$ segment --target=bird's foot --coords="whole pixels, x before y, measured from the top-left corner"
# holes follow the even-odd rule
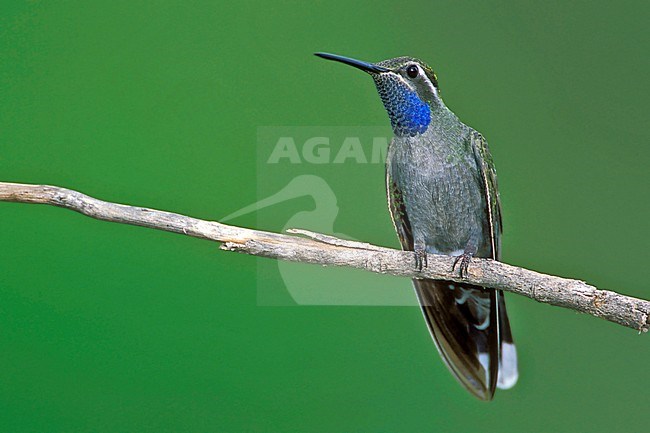
[[[474,254],[470,252],[465,251],[464,253],[456,257],[452,267],[452,272],[454,272],[458,264],[460,264],[459,269],[459,274],[461,278],[465,278],[467,275],[467,270],[472,258]]]
[[[425,269],[428,265],[427,254],[425,249],[416,248],[414,252],[415,258],[415,267],[417,271],[421,272],[424,267]]]

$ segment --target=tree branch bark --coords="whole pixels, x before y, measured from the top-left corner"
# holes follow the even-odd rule
[[[465,278],[452,271],[453,257],[441,255],[428,255],[428,268],[420,272],[414,269],[413,253],[395,250],[358,242],[339,239],[326,235],[296,229],[289,231],[297,235],[279,234],[237,227],[163,211],[102,201],[73,190],[52,186],[9,183],[0,182],[0,201],[51,205],[66,208],[100,220],[147,227],[214,241],[221,242],[221,249],[276,259],[332,266],[345,266],[380,273],[413,278],[426,278],[450,280],[494,288],[526,296],[540,302],[575,310],[644,332],[650,328],[650,301],[643,300],[596,288],[581,281],[548,275],[486,259],[473,258]]]

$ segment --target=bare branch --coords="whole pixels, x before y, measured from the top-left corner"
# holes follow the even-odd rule
[[[276,259],[332,266],[344,266],[380,273],[406,277],[442,279],[500,289],[526,296],[537,301],[570,309],[595,316],[646,333],[650,327],[650,301],[635,298],[604,290],[600,290],[581,281],[548,275],[490,260],[474,258],[464,279],[451,271],[454,258],[449,256],[428,255],[428,267],[421,272],[415,270],[412,253],[356,242],[334,238],[330,236],[293,228],[292,233],[301,234],[309,238],[267,232],[225,225],[217,222],[207,221],[168,212],[102,201],[72,190],[53,186],[7,183],[0,182],[0,201],[45,204],[66,208],[100,220],[147,227],[214,241],[222,242],[221,249]]]

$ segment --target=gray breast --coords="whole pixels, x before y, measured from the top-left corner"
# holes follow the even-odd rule
[[[388,166],[389,174],[402,192],[405,206],[412,230],[415,244],[424,244],[429,253],[460,254],[472,237],[478,241],[478,255],[489,254],[489,234],[485,199],[480,175],[469,140],[461,136],[451,137],[429,131],[423,135],[415,137],[396,137],[391,144],[388,154]]]

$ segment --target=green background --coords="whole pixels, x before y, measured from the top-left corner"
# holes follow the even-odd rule
[[[0,180],[66,186],[108,200],[168,210],[214,220],[257,200],[257,129],[261,126],[383,126],[388,121],[370,80],[362,74],[311,56],[313,51],[329,51],[375,61],[400,55],[415,55],[435,66],[446,103],[466,122],[486,135],[497,163],[504,213],[504,262],[585,280],[598,286],[647,299],[649,223],[648,77],[650,73],[647,2],[544,1],[476,2],[439,1],[291,2],[267,5],[258,2],[4,1],[0,7]],[[0,202],[0,432],[121,432],[125,431],[316,432],[360,431],[401,432],[575,432],[646,431],[649,421],[649,336],[591,317],[509,295],[510,315],[519,345],[521,373],[519,385],[488,403],[476,401],[456,383],[439,359],[416,307],[258,306],[258,258],[219,251],[214,243],[147,229],[96,221],[64,209]],[[335,230],[374,243],[398,246],[384,207],[383,166],[376,165],[353,200],[340,200]],[[308,198],[242,218],[236,223],[271,229],[310,204]],[[262,284],[283,285],[272,273]]]

